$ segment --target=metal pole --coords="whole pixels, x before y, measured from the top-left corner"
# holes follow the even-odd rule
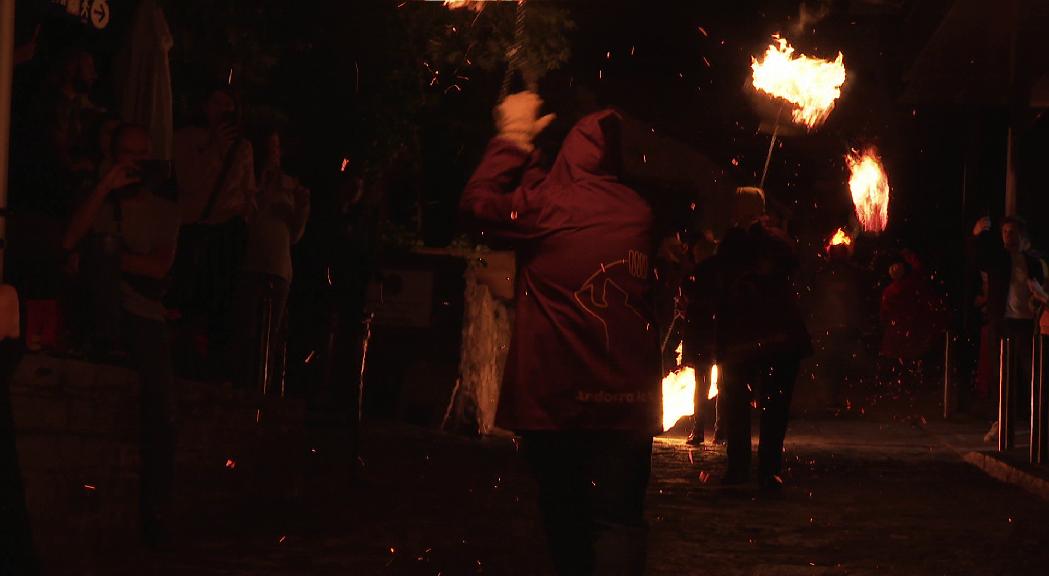
[[[951,334],[949,330],[945,332],[944,369],[943,412],[943,419],[949,419],[951,415],[951,404],[952,400],[951,389]]]
[[[535,91],[536,87],[535,79],[528,74],[522,67],[524,27],[527,0],[518,0],[515,7],[515,23],[513,43],[507,54],[507,66],[501,88],[500,100],[504,99],[510,92],[514,71],[520,71],[525,80],[528,90]]]
[[[372,331],[371,327],[374,316],[372,312],[367,312],[363,321],[363,335],[361,349],[361,355],[360,376],[358,390],[358,401],[357,410],[358,408],[357,420],[358,424],[363,420],[363,406],[365,386],[365,377],[367,354]]]
[[[270,357],[273,301],[272,294],[272,282],[270,279],[267,286],[268,290],[263,302],[263,321],[261,326],[260,341],[260,365],[259,365],[262,396],[267,396],[269,387],[269,371],[271,359]]]
[[[1011,372],[1012,342],[1010,338],[1003,338],[1000,342],[999,383],[998,432],[998,451],[1005,451],[1013,447],[1013,440],[1011,416]]]
[[[1047,389],[1045,375],[1046,371],[1045,356],[1045,349],[1046,337],[1043,335],[1039,335],[1038,340],[1039,344],[1038,348],[1039,362],[1040,369],[1038,378],[1039,396],[1038,410],[1039,418],[1038,454],[1037,463],[1041,464],[1046,462],[1049,457],[1049,397]]]
[[[1039,332],[1039,328],[1035,324],[1034,329],[1033,349],[1031,351],[1031,464],[1040,464],[1042,460],[1042,425],[1043,421],[1042,408],[1042,372],[1045,368],[1042,364],[1044,359],[1042,355],[1042,336]]]
[[[14,67],[15,29],[15,0],[0,0],[0,282],[3,278],[6,232],[6,214],[8,199],[9,144],[10,140],[12,87]]]
[[[1037,352],[1037,346],[1039,338],[1037,325],[1036,324],[1031,337],[1031,359],[1030,386],[1029,390],[1030,394],[1029,421],[1029,463],[1035,463],[1037,459],[1037,445],[1038,443],[1037,432],[1040,426],[1039,421],[1037,397],[1038,393],[1037,388],[1037,375],[1041,369]],[[1038,318],[1037,314],[1034,318]]]

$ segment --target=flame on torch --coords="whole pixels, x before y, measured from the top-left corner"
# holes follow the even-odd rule
[[[827,244],[825,249],[829,253],[833,246],[851,246],[852,242],[851,238],[842,228],[838,228]]]
[[[864,231],[876,233],[883,232],[887,225],[890,188],[884,168],[875,148],[871,147],[860,153],[854,151],[845,156],[850,172],[849,185],[857,216]]]
[[[802,55],[794,56],[795,49],[783,38],[773,35],[774,43],[770,45],[761,60],[752,57],[752,83],[756,89],[794,104],[793,117],[794,122],[805,125],[810,129],[819,125],[828,117],[840,95],[840,88],[844,83],[846,75],[842,52],[838,53],[837,58],[832,61]]]
[[[708,389],[707,399],[711,400],[717,397],[719,393],[718,387],[719,373],[719,368],[717,364],[711,365],[710,376],[710,385]]]

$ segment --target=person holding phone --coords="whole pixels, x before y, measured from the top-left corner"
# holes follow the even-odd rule
[[[174,202],[159,196],[153,188],[166,178],[163,165],[150,161],[150,136],[144,128],[133,124],[123,124],[115,130],[113,139],[114,165],[98,182],[75,209],[65,235],[63,246],[68,252],[93,243],[100,245],[94,265],[110,259],[114,263],[111,287],[120,308],[120,335],[141,380],[140,406],[141,426],[141,526],[146,543],[158,543],[164,539],[165,520],[170,504],[170,486],[174,465],[174,438],[173,377],[163,299],[174,258],[179,229],[178,209]],[[81,272],[89,272],[86,262],[81,262]]]
[[[178,182],[178,201],[182,223],[219,225],[244,216],[252,199],[255,188],[252,145],[241,133],[238,118],[238,105],[233,92],[225,85],[210,92],[202,107],[202,122],[180,129],[175,135],[174,158],[175,175]]]
[[[184,225],[176,268],[172,302],[186,317],[204,317],[207,328],[207,353],[201,360],[205,373],[190,375],[197,378],[228,379],[229,351],[233,337],[230,331],[233,296],[247,237],[246,220],[253,204],[256,187],[252,144],[241,134],[237,100],[229,86],[222,85],[209,93],[202,106],[200,122],[181,129],[175,134],[174,161],[180,215]]]

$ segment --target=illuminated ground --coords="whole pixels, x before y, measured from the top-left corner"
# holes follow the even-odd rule
[[[715,483],[725,464],[721,449],[689,449],[678,437],[657,441],[649,506],[652,531],[650,574],[774,575],[901,574],[1044,574],[1048,565],[1049,505],[1013,487],[996,482],[962,461],[935,436],[907,423],[877,423],[860,419],[797,422],[788,441],[789,488],[779,497],[763,495],[751,488],[722,488]],[[534,491],[514,457],[513,445],[505,441],[471,441],[398,427],[372,426],[368,436],[363,484],[358,489],[311,495],[319,510],[302,516],[245,527],[244,535],[183,544],[162,562],[175,574],[490,574],[548,574],[533,507]]]

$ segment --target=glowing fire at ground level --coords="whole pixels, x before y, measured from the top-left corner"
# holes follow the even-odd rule
[[[663,378],[662,386],[663,430],[670,430],[682,417],[695,415],[695,404],[697,380],[694,368],[680,365],[678,368],[670,372]],[[712,365],[710,373],[707,399],[714,399],[718,394],[718,376],[719,370],[717,365]],[[681,345],[678,349],[680,363]]]

